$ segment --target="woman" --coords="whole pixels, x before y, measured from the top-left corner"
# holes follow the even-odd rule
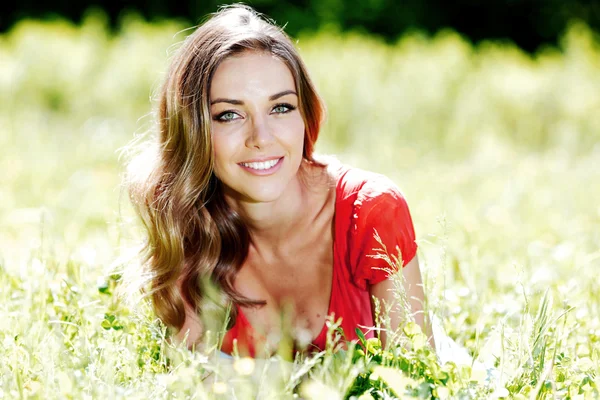
[[[313,151],[324,115],[324,106],[294,46],[282,30],[244,5],[222,9],[187,38],[174,56],[160,95],[159,135],[151,147],[130,164],[130,195],[149,233],[143,255],[155,311],[164,322],[178,332],[176,336],[191,346],[199,341],[210,320],[204,317],[208,287],[201,282],[214,282],[233,313],[221,349],[228,354],[236,348],[253,356],[270,354],[280,343],[283,331],[292,333],[297,348],[321,349],[325,346],[327,317],[343,318],[341,326],[348,340],[356,339],[355,328],[360,327],[370,338],[373,334],[372,296],[391,305],[394,301],[393,282],[385,270],[390,267],[383,258],[373,257],[382,244],[391,251],[399,248],[402,258],[404,285],[415,320],[424,326],[422,306],[424,300],[413,226],[405,199],[393,183],[383,176],[343,166],[333,159],[317,159]],[[390,317],[394,328],[405,316],[402,306],[395,305]],[[281,313],[286,309],[286,322],[281,324]]]

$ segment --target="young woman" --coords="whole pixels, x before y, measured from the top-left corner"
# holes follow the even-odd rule
[[[283,31],[244,5],[222,9],[188,37],[174,56],[161,91],[156,141],[130,164],[130,194],[149,234],[143,255],[155,313],[190,346],[199,341],[207,323],[200,318],[205,314],[206,280],[215,284],[233,313],[221,349],[228,354],[235,348],[254,356],[269,354],[278,346],[283,330],[292,334],[298,348],[321,349],[325,346],[327,316],[339,317],[347,340],[356,339],[356,327],[373,337],[372,297],[390,304],[394,303],[393,283],[388,274],[390,266],[384,259],[375,257],[382,243],[391,254],[401,253],[404,288],[416,321],[424,325],[422,309],[424,299],[412,221],[405,198],[395,185],[386,177],[346,166],[331,158],[316,157],[313,151],[326,110],[295,47]],[[404,308],[396,304],[390,316],[394,328],[404,319]],[[286,309],[285,324],[280,323]]]

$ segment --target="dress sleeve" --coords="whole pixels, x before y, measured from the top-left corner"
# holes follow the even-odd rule
[[[365,291],[370,286],[387,279],[390,269],[396,270],[395,266],[391,265],[384,259],[376,255],[384,253],[382,246],[375,237],[376,231],[389,256],[398,256],[404,266],[414,258],[417,248],[413,224],[408,205],[402,193],[392,181],[383,176],[369,181],[360,189],[354,205],[349,241],[349,255],[354,284]]]

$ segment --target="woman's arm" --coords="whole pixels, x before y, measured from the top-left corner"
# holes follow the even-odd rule
[[[435,350],[435,344],[431,328],[430,321],[427,321],[427,326],[425,326],[425,313],[423,309],[425,299],[420,268],[416,254],[411,261],[406,264],[402,270],[403,278],[403,283],[407,301],[415,320],[429,339],[430,346]],[[389,304],[393,304],[390,314],[391,328],[398,328],[400,323],[404,320],[404,310],[402,305],[398,304],[394,295],[394,283],[392,277],[371,286],[370,291],[371,297],[375,296],[381,303]],[[382,346],[385,346],[386,340],[386,333],[382,330],[381,335]]]

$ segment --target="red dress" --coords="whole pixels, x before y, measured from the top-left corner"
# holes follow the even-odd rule
[[[412,220],[406,200],[395,184],[385,176],[342,165],[335,169],[337,178],[334,223],[333,254],[334,252],[332,284],[328,315],[334,314],[335,319],[342,318],[341,326],[348,341],[357,339],[355,328],[374,326],[369,286],[387,279],[389,266],[385,260],[371,257],[382,247],[374,237],[375,229],[390,255],[398,255],[397,247],[401,252],[404,267],[415,256],[417,248]],[[252,327],[244,315],[242,309],[238,307],[237,319],[233,327],[225,334],[221,351],[231,355],[234,339],[240,352],[255,356],[255,350],[252,338],[253,331]],[[327,328],[325,323],[320,333],[313,341],[308,349],[320,350],[325,348]],[[361,328],[367,338],[373,337],[373,332],[368,332],[366,328]]]

